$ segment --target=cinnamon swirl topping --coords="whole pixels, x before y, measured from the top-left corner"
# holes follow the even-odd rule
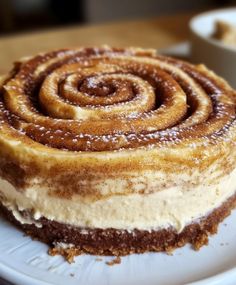
[[[2,177],[19,186],[35,181],[35,177],[40,177],[37,185],[47,183],[52,193],[62,193],[68,197],[75,193],[83,195],[94,194],[98,197],[111,194],[104,186],[115,177],[126,184],[112,188],[112,192],[119,193],[153,192],[175,183],[175,172],[185,172],[187,167],[208,169],[213,161],[226,158],[226,149],[233,156],[232,148],[235,125],[235,93],[224,80],[218,77],[202,65],[194,66],[188,63],[158,55],[154,50],[130,49],[117,49],[108,47],[94,48],[65,49],[42,54],[19,61],[9,75],[2,78],[0,92],[0,142],[1,154],[0,167]],[[151,186],[147,177],[136,186],[136,179],[141,179],[141,171],[154,171],[157,182],[157,172],[165,171],[173,174],[168,176],[168,181],[160,180],[157,188],[155,183]],[[234,164],[229,162],[225,169],[233,169]],[[100,185],[98,181],[104,180],[104,176],[109,180]],[[21,173],[20,183],[17,173]],[[189,183],[186,179],[180,183]],[[65,186],[67,190],[59,190]],[[206,171],[206,177],[210,174]]]
[[[7,79],[1,85],[1,128],[15,136],[23,137],[49,147],[72,151],[96,151],[117,150],[121,148],[130,148],[172,142],[179,143],[184,140],[209,139],[227,131],[234,121],[235,117],[235,107],[232,90],[223,82],[218,80],[202,66],[196,67],[186,63],[156,55],[154,51],[144,51],[136,49],[84,48],[72,50],[62,50],[40,55],[18,63]]]

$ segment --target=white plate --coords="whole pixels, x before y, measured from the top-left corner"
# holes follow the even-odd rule
[[[96,260],[97,257],[86,255],[76,257],[74,264],[68,264],[61,256],[51,257],[47,254],[48,247],[44,244],[36,241],[32,241],[29,237],[25,237],[20,231],[0,217],[0,276],[18,285],[47,285],[51,284],[56,285],[116,285],[120,284],[129,285],[168,285],[175,284],[173,285],[192,283],[196,285],[236,285],[236,210],[219,226],[219,233],[210,238],[209,245],[197,252],[193,250],[189,246],[176,250],[172,256],[162,253],[153,253],[123,257],[120,265],[108,266],[105,262],[114,259],[109,257],[103,257],[101,262]],[[165,50],[168,53],[182,56],[187,54],[188,46],[187,42],[182,44]]]
[[[115,285],[122,284],[129,285],[133,284],[137,285],[146,284],[150,285],[163,284],[184,284],[194,282],[199,285],[205,284],[209,285],[224,284],[224,285],[235,284],[236,276],[236,222],[236,210],[233,214],[222,223],[219,229],[219,233],[211,238],[208,246],[203,247],[200,251],[196,252],[188,246],[175,251],[172,256],[162,253],[152,253],[122,257],[120,265],[108,266],[105,262],[112,259],[111,257],[103,257],[101,262],[95,259],[98,257],[87,255],[76,257],[74,264],[68,264],[61,256],[50,257],[47,253],[48,248],[45,244],[32,240],[20,231],[0,217],[0,275],[4,278],[18,285],[44,285],[48,284],[63,285],[92,285],[96,284],[103,285]]]

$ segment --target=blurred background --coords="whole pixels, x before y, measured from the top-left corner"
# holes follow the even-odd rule
[[[45,29],[74,24],[88,24],[131,19],[155,17],[161,15],[167,15],[189,11],[201,11],[216,8],[230,6],[236,4],[236,0],[196,0],[198,1],[176,0],[117,0],[113,1],[109,0],[0,0],[0,35],[4,35]]]

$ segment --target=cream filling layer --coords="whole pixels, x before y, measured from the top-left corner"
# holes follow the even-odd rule
[[[115,195],[95,201],[90,201],[80,196],[75,196],[70,200],[49,196],[47,193],[48,189],[40,189],[36,187],[30,187],[23,192],[18,191],[6,180],[0,179],[0,199],[3,205],[13,212],[13,214],[20,223],[34,224],[40,228],[39,218],[44,217],[51,220],[80,227],[99,228],[113,228],[127,230],[137,229],[144,230],[150,230],[164,228],[171,226],[179,232],[188,224],[195,220],[207,215],[220,205],[236,192],[236,168],[231,174],[224,177],[218,185],[208,185],[205,183],[189,190],[184,190],[179,186],[173,187],[151,194],[141,194]],[[22,210],[32,210],[33,215],[33,219],[25,218],[21,213]]]

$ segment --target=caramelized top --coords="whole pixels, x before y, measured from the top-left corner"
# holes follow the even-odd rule
[[[235,120],[235,112],[234,91],[222,80],[202,66],[194,66],[178,60],[156,55],[155,50],[125,49],[113,49],[108,47],[96,48],[67,49],[51,52],[20,61],[3,81],[0,91],[0,127],[7,124],[21,135],[26,136],[32,140],[41,144],[52,148],[73,151],[110,151],[152,145],[178,144],[187,140],[203,139],[211,143],[228,130]]]

